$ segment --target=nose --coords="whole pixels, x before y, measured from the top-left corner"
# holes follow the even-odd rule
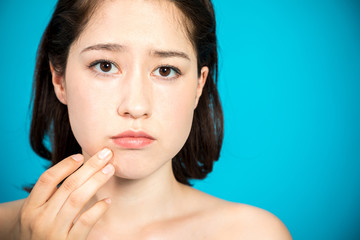
[[[145,74],[138,70],[138,71],[131,72],[127,73],[121,81],[122,81],[120,93],[121,96],[117,111],[120,116],[125,117],[136,119],[141,118],[147,118],[151,116],[152,112],[152,89],[151,82]]]

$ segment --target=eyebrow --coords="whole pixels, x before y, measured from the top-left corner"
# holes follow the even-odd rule
[[[110,44],[98,44],[87,47],[81,51],[81,53],[93,50],[104,50],[108,51],[119,52],[124,50],[124,47],[122,45],[118,44],[112,44],[108,43]]]
[[[158,57],[165,58],[178,57],[183,58],[190,61],[190,58],[186,53],[178,51],[167,51],[153,50],[150,55],[153,55]]]
[[[93,50],[102,50],[114,52],[118,52],[125,51],[123,50],[127,48],[122,45],[118,44],[104,43],[106,44],[98,44],[87,47],[80,52],[82,53]],[[168,58],[177,57],[185,59],[190,61],[190,59],[189,55],[184,52],[178,51],[155,50],[154,51],[153,49],[150,53],[150,55],[151,55],[162,58]]]

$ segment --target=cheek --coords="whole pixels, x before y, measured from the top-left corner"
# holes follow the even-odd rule
[[[172,154],[175,155],[182,148],[186,141],[189,135],[191,129],[193,118],[194,107],[195,101],[195,94],[193,88],[189,87],[184,89],[180,89],[167,94],[162,94],[165,97],[159,98],[159,106],[161,106],[161,121],[162,125],[161,130],[163,135],[165,135],[168,140],[163,143],[167,145],[164,148],[171,150]]]
[[[107,111],[105,101],[99,93],[100,93],[99,89],[93,87],[82,83],[82,81],[74,81],[69,82],[75,78],[68,80],[69,83],[67,95],[67,99],[70,125],[74,135],[81,148],[90,155],[94,154],[102,147],[101,144],[101,135],[104,131],[103,127],[106,122],[106,116],[105,111]]]
[[[191,125],[193,116],[193,109],[194,101],[190,101],[190,99],[185,97],[187,97],[188,96],[183,96],[177,101],[179,102],[175,102],[165,107],[169,108],[170,115],[169,113],[169,121],[171,125],[170,127],[173,127],[173,130],[178,129],[180,130],[178,131],[182,131],[189,132],[186,130],[190,130]]]

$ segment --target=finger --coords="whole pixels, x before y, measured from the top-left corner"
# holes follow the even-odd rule
[[[112,153],[110,149],[105,148],[101,151],[92,157],[80,168],[76,172],[69,176],[59,188],[48,202],[48,206],[51,210],[49,217],[55,217],[58,213],[69,196],[69,195],[83,184],[92,176],[97,172],[102,169],[105,165],[112,157]]]
[[[79,168],[83,162],[84,158],[81,154],[77,154],[66,158],[47,170],[41,175],[30,194],[25,204],[29,206],[39,207],[45,203],[54,193],[57,189],[58,184],[62,181],[68,176]]]
[[[87,181],[70,195],[59,212],[56,218],[55,226],[54,226],[57,230],[57,232],[63,233],[67,233],[70,229],[75,218],[79,215],[80,211],[84,208],[88,201],[92,198],[102,185],[108,181],[114,173],[115,169],[112,164],[108,164],[108,165],[98,172]]]
[[[69,240],[85,240],[93,227],[97,222],[103,215],[109,207],[110,203],[111,203],[110,199],[105,199],[98,202],[92,207],[81,215],[74,224],[69,233]]]

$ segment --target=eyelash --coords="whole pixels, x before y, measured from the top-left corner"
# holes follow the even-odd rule
[[[105,59],[101,59],[99,60],[93,61],[93,62],[89,64],[88,68],[93,70],[96,74],[97,76],[100,75],[106,77],[110,77],[108,73],[104,73],[94,70],[94,68],[97,64],[104,63],[109,63],[116,67],[118,70],[119,68],[116,63],[110,60]],[[166,65],[161,65],[157,66],[153,72],[160,68],[169,68],[174,71],[175,71],[176,76],[174,77],[169,78],[163,77],[164,78],[169,81],[171,81],[177,79],[180,75],[181,77],[182,73],[179,68],[176,67],[171,65],[165,64]]]
[[[166,65],[161,65],[157,67],[156,67],[155,71],[153,71],[154,73],[157,69],[162,68],[169,68],[174,71],[176,76],[168,78],[166,77],[161,77],[164,78],[168,81],[172,81],[177,79],[178,77],[182,75],[182,74],[179,68],[175,67],[174,66],[165,64]]]
[[[104,63],[109,63],[116,67],[118,70],[119,68],[116,63],[110,60],[105,59],[101,59],[99,60],[93,61],[93,62],[89,64],[88,68],[94,71],[95,73],[96,71],[96,76],[100,75],[106,77],[110,77],[109,74],[110,73],[106,73],[100,72],[94,69],[94,68],[97,64]]]

